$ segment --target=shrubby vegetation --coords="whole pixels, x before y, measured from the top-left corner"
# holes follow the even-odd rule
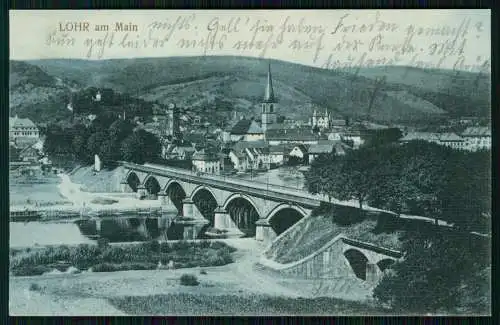
[[[100,242],[100,245],[90,245],[84,244],[74,247],[62,246],[41,248],[41,249],[11,252],[10,263],[10,271],[16,276],[40,275],[55,268],[65,271],[70,265],[80,270],[86,270],[90,268],[95,272],[107,272],[123,270],[144,270],[157,268],[159,263],[166,265],[172,261],[175,268],[219,266],[234,262],[231,254],[235,249],[221,242],[188,242],[160,243],[155,241],[135,245],[111,246],[104,242]]]
[[[467,152],[455,150],[423,141],[415,141],[402,145],[389,142],[383,143],[373,143],[349,153],[345,156],[325,155],[315,160],[306,176],[308,188],[312,193],[322,193],[338,199],[357,199],[361,208],[364,204],[396,212],[393,216],[385,216],[384,221],[391,223],[390,219],[396,221],[399,214],[419,215],[437,220],[441,219],[453,224],[452,228],[433,226],[417,227],[415,223],[405,223],[406,238],[403,243],[404,260],[392,266],[392,270],[381,280],[373,295],[380,301],[391,304],[398,312],[433,313],[472,308],[472,312],[487,312],[489,307],[489,278],[487,270],[490,266],[490,238],[476,235],[470,232],[490,233],[491,201],[490,151]],[[349,216],[354,223],[364,219],[355,216]],[[398,222],[391,222],[398,228]],[[485,290],[471,290],[478,287]]]
[[[366,204],[374,207],[389,210],[399,214],[411,214],[445,220],[464,230],[489,231],[489,219],[484,216],[490,213],[491,181],[490,164],[491,160],[490,151],[467,152],[455,150],[423,141],[413,141],[404,145],[390,144],[362,147],[358,150],[349,152],[346,156],[322,155],[312,163],[311,168],[306,175],[306,180],[309,191],[313,193],[322,193],[334,198],[344,200],[357,199],[361,208]]]
[[[186,286],[196,286],[200,283],[199,282],[196,276],[191,274],[182,274],[180,278],[180,284]]]

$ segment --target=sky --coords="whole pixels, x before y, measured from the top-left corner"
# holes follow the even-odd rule
[[[453,10],[204,10],[36,10],[10,11],[10,59],[24,60],[58,58],[89,59],[215,55],[240,55],[276,59],[331,69],[361,65],[365,66],[391,64],[476,71],[489,66],[491,47],[490,10]],[[74,23],[88,23],[88,31],[68,31],[68,27]],[[137,26],[137,30],[116,30],[117,23],[123,26]],[[107,25],[109,30],[103,30],[102,25]]]

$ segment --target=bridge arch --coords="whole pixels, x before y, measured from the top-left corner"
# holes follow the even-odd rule
[[[248,196],[244,194],[240,193],[234,193],[234,194],[228,197],[225,201],[223,205],[223,207],[226,211],[227,209],[227,208],[231,202],[232,201],[239,198],[248,201],[248,203],[250,203],[260,216],[260,211],[254,201]]]
[[[344,255],[352,269],[357,278],[364,280],[366,280],[367,269],[368,259],[362,252],[356,249],[352,248],[345,250]]]
[[[269,213],[267,218],[266,218],[276,234],[279,235],[291,227],[296,223],[303,218],[307,216],[307,212],[300,207],[294,205],[288,204],[280,204]]]
[[[206,191],[211,194],[211,195],[215,200],[218,205],[219,205],[219,200],[217,200],[217,197],[212,189],[204,185],[199,185],[192,191],[191,196],[192,201],[197,193],[198,195],[198,192],[203,190]]]
[[[135,192],[139,191],[138,190],[138,188],[141,183],[141,181],[137,173],[132,170],[130,170],[127,174],[125,178],[125,180],[131,189]]]
[[[388,268],[395,263],[395,260],[390,258],[386,258],[377,262],[377,266],[378,266],[381,272],[383,272]]]
[[[164,189],[166,195],[168,195],[170,199],[177,209],[178,211],[182,213],[183,209],[183,203],[182,201],[187,197],[186,192],[183,187],[178,181],[174,180],[170,180],[166,185]]]
[[[150,175],[147,176],[144,181],[144,186],[146,189],[149,195],[152,195],[157,196],[160,191],[161,191],[161,187],[160,183],[157,178],[150,174]]]
[[[215,195],[213,191],[209,188],[203,185],[201,185],[194,189],[191,195],[191,199],[203,216],[203,217],[209,221],[209,226],[213,227],[215,219],[215,211],[219,204]]]
[[[226,201],[223,206],[224,210],[228,213],[230,217],[238,229],[243,232],[246,236],[250,237],[254,237],[256,234],[256,223],[260,217],[259,210],[257,206],[253,200],[247,196],[240,193],[237,193],[230,196]]]

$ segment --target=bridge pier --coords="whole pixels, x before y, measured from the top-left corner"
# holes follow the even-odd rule
[[[214,228],[220,230],[226,230],[229,237],[240,237],[244,235],[244,233],[240,231],[234,222],[231,217],[223,207],[220,206],[214,210]]]
[[[268,220],[266,219],[259,219],[256,223],[256,240],[261,241],[265,243],[271,243],[277,236],[277,235],[271,226]]]
[[[131,192],[131,189],[129,185],[125,179],[124,181],[120,182],[120,188],[122,193],[127,193]]]
[[[161,214],[158,219],[158,229],[168,229],[172,223],[174,219],[178,214],[177,208],[175,206],[168,195],[168,194],[163,191],[158,193],[158,199],[161,203]]]
[[[162,213],[169,213],[177,215],[178,213],[177,209],[166,192],[162,191],[157,194],[158,196],[158,200],[160,201],[161,205],[160,204]]]
[[[198,209],[195,204],[192,200],[191,198],[186,198],[182,201],[183,205],[182,218],[200,219],[204,219],[201,213]]]
[[[144,185],[139,185],[137,189],[137,197],[138,199],[142,199],[146,197],[147,193],[147,191]]]
[[[95,221],[96,231],[97,235],[100,235],[102,227],[101,228],[102,220],[101,218],[96,218]]]
[[[377,283],[380,278],[381,274],[381,273],[378,267],[375,263],[370,263],[369,261],[366,265],[366,282],[367,282],[373,285]]]

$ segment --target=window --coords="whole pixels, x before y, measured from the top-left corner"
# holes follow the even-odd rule
[[[270,111],[272,114],[273,110],[273,104],[270,104]]]

